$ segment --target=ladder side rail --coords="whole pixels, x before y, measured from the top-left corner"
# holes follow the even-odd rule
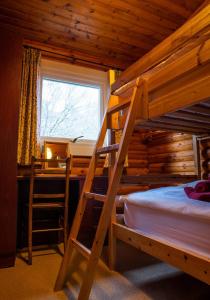
[[[97,163],[97,159],[96,152],[98,147],[102,147],[105,138],[107,125],[107,121],[106,114],[105,114],[102,125],[101,130],[99,134],[98,140],[95,146],[94,152],[91,159],[87,176],[86,177],[82,192],[80,198],[74,218],[74,219],[70,233],[68,239],[64,255],[60,268],[56,281],[54,289],[56,291],[61,290],[66,280],[67,272],[68,271],[70,262],[74,247],[74,244],[72,243],[72,239],[76,239],[78,234],[81,222],[84,214],[87,201],[85,194],[86,191],[90,191],[94,179],[95,171]]]
[[[83,280],[79,295],[78,300],[88,300],[89,296],[93,282],[95,270],[102,251],[103,244],[110,220],[110,218],[115,200],[115,198],[120,181],[121,176],[128,147],[129,139],[133,131],[135,124],[136,116],[143,92],[143,87],[142,80],[138,78],[132,95],[131,104],[129,108],[120,144],[119,151],[117,155],[116,162],[110,179],[109,186],[107,194],[107,200],[103,207],[101,215],[97,229],[94,241],[91,251],[91,255],[87,266],[86,273],[89,276],[85,276]]]
[[[114,269],[115,265],[116,257],[116,242],[117,242],[113,232],[113,228],[112,223],[115,222],[116,222],[116,207],[115,203],[114,203],[111,215],[109,227],[108,236],[108,262],[110,269]],[[110,153],[109,164],[109,182],[111,178],[111,176],[116,160],[116,153]],[[111,131],[109,136],[110,142],[110,144],[115,144],[116,142],[116,132],[112,130]]]

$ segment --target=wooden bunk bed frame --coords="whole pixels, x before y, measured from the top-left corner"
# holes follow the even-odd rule
[[[111,220],[109,239],[110,243],[110,267],[114,266],[115,258],[116,239],[119,239],[135,247],[179,268],[185,272],[205,282],[210,285],[210,257],[205,257],[193,252],[187,251],[172,244],[161,241],[151,236],[140,234],[116,222],[115,205],[115,199],[119,185],[129,141],[135,126],[143,128],[164,129],[189,133],[201,136],[210,134],[210,21],[210,5],[208,4],[199,13],[192,18],[171,36],[122,74],[121,78],[114,85],[113,90],[96,147],[93,155],[69,238],[63,261],[56,281],[55,290],[62,289],[67,279],[73,253],[75,249],[88,260],[87,267],[78,299],[83,300],[88,299],[91,289],[97,264],[101,253],[106,233]],[[92,249],[90,250],[77,241],[77,237],[86,203],[91,200],[97,200],[104,203],[103,208]],[[110,177],[108,190],[106,195],[99,195],[90,193],[98,158],[103,153],[108,153],[110,157]],[[120,144],[115,144],[115,130],[119,129],[114,124],[120,110],[127,110],[126,121],[121,123],[124,127]],[[107,129],[110,129],[110,146],[103,148],[103,143]]]
[[[189,133],[199,136],[209,135],[210,131],[210,5],[207,5],[198,15],[185,25],[164,43],[158,46],[150,53],[129,68],[113,86],[113,94],[118,96],[121,102],[124,97],[128,97],[135,83],[135,79],[126,84],[114,91],[120,84],[130,78],[133,68],[133,74],[135,74],[136,66],[143,66],[142,73],[140,77],[144,83],[144,92],[141,101],[140,113],[136,121],[136,126],[142,128],[163,129]],[[195,253],[187,251],[172,244],[154,238],[147,235],[140,234],[134,230],[116,222],[116,216],[113,212],[110,230],[109,253],[109,266],[113,269],[115,265],[116,238],[133,246],[138,249],[147,253],[176,267],[210,285],[210,257],[204,257]],[[184,35],[184,43],[180,44],[178,39],[178,46],[174,52],[163,57],[156,65],[151,67],[148,62],[148,57],[151,58],[150,65],[160,54],[162,49],[169,47],[169,41],[175,41],[180,32],[184,33],[189,32],[194,33],[187,39]],[[144,68],[149,70],[144,72]],[[148,183],[151,183],[150,178]]]

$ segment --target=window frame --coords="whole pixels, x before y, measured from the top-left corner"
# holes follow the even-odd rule
[[[42,96],[42,85],[43,79],[47,79],[52,80],[69,83],[82,85],[92,87],[100,88],[100,126],[101,126],[107,102],[109,91],[109,85],[108,76],[107,72],[97,70],[79,66],[51,60],[45,59],[41,59],[40,86],[40,105],[39,118],[41,123]],[[75,143],[71,143],[71,139],[75,137],[64,138],[44,136],[40,136],[40,144],[43,145],[45,141],[69,142],[69,149],[71,149],[71,154],[86,155],[91,155],[97,140],[80,139]]]

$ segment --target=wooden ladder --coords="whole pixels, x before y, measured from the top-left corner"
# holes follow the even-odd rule
[[[132,94],[127,100],[126,98],[120,103],[114,106],[108,108],[105,114],[102,127],[100,133],[90,164],[88,174],[86,178],[72,227],[68,240],[65,253],[58,275],[55,285],[55,291],[61,290],[64,286],[66,282],[69,268],[71,264],[71,260],[73,251],[75,249],[87,259],[87,266],[78,297],[79,300],[84,300],[89,299],[89,295],[91,290],[97,265],[101,254],[106,233],[109,225],[120,180],[122,173],[129,142],[129,138],[131,137],[134,127],[140,100],[143,92],[141,81],[137,79],[132,90]],[[78,241],[77,237],[85,210],[86,205],[88,200],[97,200],[103,202],[103,209],[99,221],[94,241],[91,250],[87,248]],[[96,167],[99,156],[108,153],[111,155],[111,164],[109,182],[107,193],[106,195],[91,193],[91,189],[95,174]],[[103,147],[104,140],[108,129],[112,130],[112,120],[111,116],[115,113],[120,111],[128,107],[127,115],[121,139],[120,144],[112,144],[106,147]]]

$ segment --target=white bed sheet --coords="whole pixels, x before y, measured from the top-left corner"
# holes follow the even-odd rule
[[[138,192],[123,196],[122,195],[120,200],[124,202],[124,220],[126,225],[131,228],[157,237],[177,244],[191,251],[197,251],[206,256],[210,257],[210,203],[191,199],[187,197],[184,191],[184,185],[181,186],[160,188],[143,192]],[[197,183],[195,182],[186,185],[193,186]]]

